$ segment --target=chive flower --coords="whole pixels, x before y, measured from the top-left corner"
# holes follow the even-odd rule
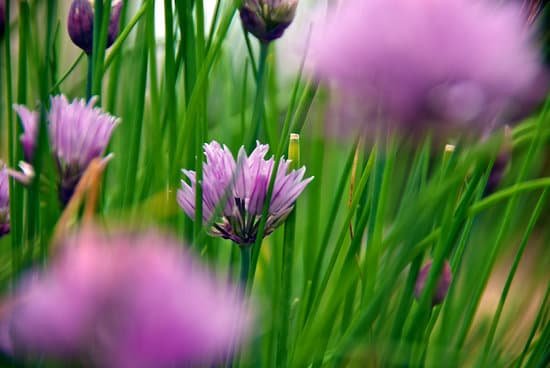
[[[298,0],[244,0],[239,10],[242,23],[246,31],[250,32],[259,40],[264,43],[268,43],[281,37],[286,29],[293,21],[298,3]]]
[[[87,53],[88,55],[92,53],[93,47],[94,4],[94,0],[73,0],[69,11],[67,27],[69,35],[74,44]],[[117,37],[119,32],[120,15],[123,3],[119,0],[113,2],[110,14],[110,20],[109,24],[106,48],[108,48],[113,44]]]
[[[340,7],[331,11],[327,21],[321,21],[312,34],[311,68],[320,79],[333,82],[345,97],[344,102],[354,101],[353,106],[364,115],[353,128],[365,130],[364,121],[383,123],[384,127],[396,125],[403,134],[428,130],[446,131],[450,129],[479,134],[492,129],[494,125],[514,122],[527,113],[543,98],[548,86],[544,81],[539,48],[535,45],[533,29],[525,26],[525,20],[519,7],[514,4],[498,4],[492,1],[446,0],[413,1],[409,0],[349,0],[342,3]]]
[[[1,335],[11,337],[1,345],[10,355],[51,359],[74,366],[153,368],[215,364],[240,345],[250,329],[251,313],[238,289],[217,278],[197,262],[176,240],[154,231],[143,233],[118,233],[108,234],[88,228],[63,242],[46,269],[35,272],[19,285],[1,324],[4,329]]]
[[[272,172],[275,164],[274,158],[264,159],[270,147],[259,143],[248,157],[243,146],[240,150],[236,161],[228,148],[213,141],[204,145],[206,161],[203,165],[202,192],[202,223],[213,225],[208,229],[211,235],[229,239],[241,246],[247,246],[255,243]],[[292,210],[296,200],[313,178],[304,179],[305,167],[295,170],[289,170],[290,161],[283,158],[279,163],[271,199],[269,204],[264,236],[269,235],[285,220]],[[189,218],[195,219],[196,172],[188,170],[182,170],[189,182],[181,181],[182,186],[177,195],[177,201]],[[218,207],[219,216],[214,218]]]
[[[10,221],[9,182],[9,176],[7,171],[1,162],[0,165],[0,238],[9,233],[10,231]]]
[[[59,186],[59,196],[62,203],[66,204],[71,197],[77,184],[90,162],[95,158],[102,157],[112,135],[113,130],[118,124],[119,120],[94,106],[97,100],[93,98],[87,103],[82,99],[76,99],[70,102],[62,95],[51,97],[51,107],[47,116],[49,137],[53,154],[55,158],[60,177]],[[21,140],[27,161],[31,161],[36,147],[36,137],[39,121],[39,114],[17,104],[15,109],[21,119],[24,131]]]
[[[434,306],[442,303],[444,299],[447,294],[449,288],[452,281],[452,271],[449,262],[445,261],[442,272],[439,276],[436,286],[433,292],[432,299],[432,306]],[[432,262],[430,261],[424,265],[420,271],[416,281],[414,292],[416,298],[419,299],[423,292],[432,266]]]

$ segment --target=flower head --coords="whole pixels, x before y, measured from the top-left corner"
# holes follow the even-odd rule
[[[206,158],[203,168],[202,193],[203,223],[215,221],[209,232],[213,235],[229,239],[242,246],[249,245],[255,242],[272,172],[275,164],[273,157],[265,159],[270,146],[259,144],[248,157],[243,146],[240,150],[236,161],[227,147],[213,141],[204,146]],[[264,234],[269,235],[284,221],[293,208],[296,200],[308,184],[313,178],[304,179],[305,166],[298,170],[289,171],[290,160],[281,159],[277,171]],[[182,170],[189,182],[182,181],[182,187],[178,192],[177,201],[189,217],[195,218],[195,200],[196,180],[195,171]],[[223,205],[220,218],[213,218],[217,207]]]
[[[48,131],[53,153],[55,157],[60,175],[59,192],[61,201],[67,204],[82,174],[93,159],[103,155],[111,137],[113,130],[118,123],[118,119],[93,106],[97,100],[93,98],[87,103],[80,98],[69,102],[65,96],[61,95],[51,98],[51,108],[48,115]],[[21,138],[26,156],[32,157],[36,144],[36,136],[38,124],[38,113],[30,111],[21,106],[15,106],[23,124],[24,132]]]
[[[452,281],[452,273],[450,265],[448,261],[445,261],[442,272],[438,279],[437,284],[434,291],[432,297],[432,305],[437,305],[442,303],[444,299],[447,294],[449,288]],[[414,293],[416,298],[420,298],[424,290],[432,266],[432,262],[430,261],[422,267],[417,278]]]
[[[48,269],[34,274],[21,284],[15,295],[15,303],[7,317],[10,341],[14,354],[39,355],[64,360],[92,359],[95,367],[168,367],[212,362],[227,353],[244,338],[251,321],[249,311],[245,306],[239,291],[214,277],[202,267],[174,240],[154,232],[138,234],[122,234],[108,235],[88,230],[69,239],[53,259]]]
[[[93,34],[94,12],[94,7],[93,0],[73,0],[69,11],[67,27],[70,38],[76,45],[88,54],[92,54],[93,44]],[[108,35],[106,48],[109,48],[114,42],[118,36],[120,15],[121,9],[123,4],[122,1],[114,1],[112,7],[110,15],[110,21],[108,31]]]
[[[9,233],[10,231],[10,221],[9,182],[9,176],[7,170],[0,161],[0,238]]]
[[[498,5],[493,2],[466,0],[431,0],[418,2],[413,0],[351,0],[342,3],[341,9],[333,11],[327,22],[318,27],[312,38],[313,68],[319,77],[336,82],[349,99],[357,99],[370,118],[387,123],[397,123],[406,130],[417,131],[421,128],[447,129],[451,127],[466,127],[470,130],[482,131],[497,123],[511,122],[523,114],[544,95],[546,85],[539,83],[542,72],[540,52],[533,42],[533,32],[526,26],[520,10],[515,5]]]
[[[251,33],[262,42],[267,43],[272,41],[281,37],[286,29],[292,22],[294,18],[298,2],[298,0],[244,0],[240,10],[240,15],[244,28]]]

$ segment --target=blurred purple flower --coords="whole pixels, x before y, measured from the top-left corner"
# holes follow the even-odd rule
[[[350,100],[356,100],[370,119],[390,126],[396,122],[407,133],[435,127],[439,130],[460,127],[480,132],[497,123],[506,123],[518,118],[543,97],[547,86],[542,80],[541,57],[519,8],[511,4],[504,5],[489,1],[457,0],[429,0],[420,2],[411,0],[349,0],[331,12],[327,22],[321,22],[312,36],[312,66],[316,74],[323,79],[335,81]]]
[[[444,299],[447,294],[449,288],[452,281],[452,271],[449,262],[445,260],[442,272],[437,281],[437,283],[432,296],[432,305],[434,306],[442,303]],[[429,274],[431,270],[432,265],[432,261],[428,261],[421,269],[417,278],[414,293],[416,298],[419,299],[423,292],[426,285]]]
[[[68,32],[72,42],[88,54],[92,54],[93,41],[94,4],[92,0],[73,0],[69,12],[67,24]],[[108,31],[107,43],[106,48],[108,48],[113,44],[117,37],[119,32],[120,14],[123,3],[119,0],[113,2],[110,15],[110,21]]]
[[[3,346],[17,356],[21,354],[40,355],[61,360],[91,360],[96,367],[131,368],[166,367],[213,362],[230,353],[233,347],[245,338],[251,322],[250,309],[246,307],[239,291],[216,278],[203,268],[174,240],[153,232],[142,234],[117,234],[112,236],[87,230],[68,240],[47,269],[28,278],[19,288],[15,295],[13,306],[3,322],[10,338]]]
[[[0,238],[9,233],[10,231],[10,221],[9,182],[9,178],[8,171],[0,161]]]
[[[88,103],[81,99],[76,99],[70,102],[62,94],[51,98],[51,108],[48,115],[48,130],[50,140],[60,175],[59,192],[60,198],[63,203],[67,203],[71,196],[82,174],[93,159],[103,155],[111,137],[113,130],[118,123],[118,119],[94,107],[96,99],[92,98]],[[23,124],[24,132],[21,138],[27,161],[32,159],[36,145],[36,138],[39,116],[37,112],[32,112],[22,106],[16,105],[15,109],[19,115]]]
[[[252,34],[262,42],[268,43],[281,37],[286,29],[293,21],[298,3],[298,0],[244,0],[239,10],[242,23],[245,29]]]
[[[221,218],[215,219],[212,228],[208,230],[213,235],[232,240],[241,246],[253,244],[256,240],[260,220],[274,164],[274,158],[264,159],[270,146],[259,144],[248,157],[243,146],[239,151],[236,162],[226,145],[222,147],[216,140],[204,145],[206,160],[203,166],[202,195],[203,222],[207,223],[211,221],[217,207],[225,198],[226,202],[221,211]],[[276,176],[265,229],[265,236],[271,234],[286,218],[292,210],[298,197],[313,178],[303,179],[305,172],[305,166],[298,170],[289,171],[290,161],[281,158]],[[194,219],[195,213],[195,195],[196,183],[194,171],[183,170],[184,175],[189,179],[190,185],[182,179],[182,187],[178,192],[177,199],[179,204],[190,218]]]

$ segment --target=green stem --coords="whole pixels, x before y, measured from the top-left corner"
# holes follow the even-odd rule
[[[88,101],[91,99],[92,95],[93,74],[93,59],[90,53],[87,56],[87,61],[88,63],[87,68],[87,72],[86,93],[86,100]]]
[[[546,292],[537,314],[537,317],[532,325],[531,330],[525,344],[521,354],[516,363],[514,368],[520,368],[523,364],[523,362],[527,356],[531,346],[531,344],[538,330],[541,323],[544,319],[544,315],[547,314],[547,302],[549,301],[550,293],[550,283],[546,290]]]
[[[529,238],[546,202],[546,199],[548,195],[549,189],[545,189],[541,195],[534,210],[524,234],[505,283],[495,314],[493,318],[489,332],[487,336],[485,347],[482,360],[482,366],[483,366],[488,356],[498,324],[505,303],[513,280],[515,276],[519,263],[521,260]]]
[[[292,301],[292,277],[293,259],[295,235],[296,223],[296,210],[295,208],[286,220],[284,232],[283,258],[282,263],[280,303],[281,303],[280,312],[280,328],[278,341],[277,358],[276,357],[277,366],[286,366],[289,357],[288,354],[289,349],[288,342],[288,336],[291,322],[290,319],[290,313]]]
[[[479,304],[481,294],[487,284],[488,278],[495,262],[502,243],[509,229],[509,225],[512,220],[512,216],[518,201],[519,194],[515,192],[508,202],[501,220],[496,237],[491,245],[489,254],[485,267],[481,273],[481,278],[474,291],[473,296],[464,311],[464,321],[455,334],[455,342],[452,347],[459,350],[463,345],[472,323],[474,315]],[[537,134],[530,145],[526,156],[516,179],[516,186],[526,178],[536,153],[541,145],[542,132],[550,106],[550,99],[548,99],[538,119]]]
[[[102,83],[104,72],[104,65],[109,24],[110,23],[111,5],[111,0],[106,0],[102,5],[102,1],[95,1],[94,28],[93,54],[94,66],[92,88],[92,94],[101,97],[102,93]]]
[[[241,256],[241,262],[240,277],[241,287],[245,290],[246,290],[248,282],[248,278],[250,267],[251,246],[249,245],[243,245],[245,246],[240,246]]]
[[[266,67],[269,50],[269,43],[261,43],[258,72],[256,79],[257,91],[253,111],[251,125],[251,134],[247,146],[249,151],[254,148],[256,139],[258,139],[260,131],[260,128],[262,121],[264,106],[264,101],[266,82]]]
[[[13,97],[11,47],[11,31],[9,26],[6,26],[5,36],[5,53],[6,95],[8,138],[9,162],[11,167],[16,167],[18,160],[17,153],[18,141],[17,122],[14,120],[12,111]],[[17,200],[20,194],[20,190],[13,180],[9,180],[9,186],[10,196],[11,234],[12,270],[11,275],[15,278],[18,272],[19,256],[20,252],[21,228],[20,220],[22,217],[20,213],[21,206],[21,202]],[[5,5],[5,10],[6,14],[10,14],[10,0],[6,0]],[[6,23],[9,25],[9,21]]]
[[[546,187],[550,186],[550,177],[541,178],[522,182],[514,185],[510,187],[499,191],[489,196],[473,205],[469,209],[469,215],[471,216],[483,211],[484,210],[507,198],[512,197],[522,192],[532,191],[533,190],[546,188]]]
[[[76,68],[84,56],[85,54],[83,51],[71,65],[63,75],[50,89],[50,94],[57,94],[60,86]],[[89,81],[86,82],[89,83]]]
[[[154,1],[155,0],[148,0],[142,4],[142,5],[128,23],[126,27],[120,32],[117,38],[111,47],[109,55],[105,58],[104,69],[106,71],[115,59],[115,58],[120,52],[125,41],[135,26],[144,15]]]

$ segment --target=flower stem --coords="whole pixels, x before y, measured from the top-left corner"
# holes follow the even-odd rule
[[[267,58],[269,51],[269,44],[261,42],[258,72],[256,76],[257,93],[256,94],[251,124],[251,134],[247,146],[248,150],[253,150],[255,142],[259,135],[263,114],[263,113],[266,79],[266,68]]]
[[[482,357],[482,363],[488,358],[499,321],[512,283],[528,242],[529,238],[542,211],[549,192],[547,187],[541,194],[525,231],[511,267],[502,291],[497,308],[492,320],[488,334],[486,339],[484,351]]]
[[[86,100],[88,101],[91,99],[92,95],[93,72],[93,59],[90,53],[87,56],[88,65],[87,72],[86,93]]]
[[[240,246],[241,256],[241,261],[240,280],[242,288],[246,291],[248,281],[248,277],[250,266],[251,246],[249,245],[243,245],[245,246]]]

